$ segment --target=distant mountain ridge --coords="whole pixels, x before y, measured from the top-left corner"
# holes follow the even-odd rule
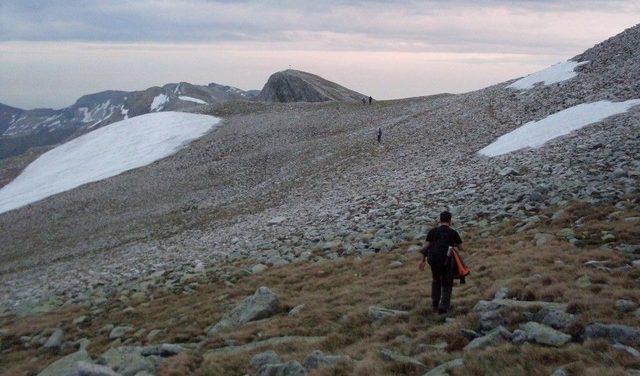
[[[126,91],[110,90],[82,96],[73,105],[60,109],[41,109],[25,110],[0,104],[0,159],[22,154],[32,147],[52,145],[74,138],[82,134],[112,123],[132,117],[152,112],[167,111],[178,111],[194,106],[223,103],[230,101],[301,102],[341,101],[348,102],[360,101],[364,95],[310,73],[290,69],[272,74],[262,90],[242,90],[236,87],[211,83],[207,85],[196,85],[185,82],[167,84],[161,87],[156,86],[140,91]]]
[[[196,85],[185,82],[167,84],[161,87],[156,86],[140,91],[124,91],[110,90],[82,96],[73,105],[60,109],[42,109],[24,110],[0,104],[0,159],[20,154],[31,147],[55,144],[117,121],[152,112],[180,110],[198,105],[220,103],[233,100],[252,100],[256,95],[255,91],[249,92],[234,87],[212,83],[205,85]]]

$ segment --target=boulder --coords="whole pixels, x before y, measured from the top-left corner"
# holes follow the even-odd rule
[[[585,329],[584,335],[585,339],[594,339],[603,338],[608,340],[612,343],[619,343],[630,346],[637,346],[640,341],[640,327],[633,327],[625,325],[615,324],[610,324],[594,323],[587,326]]]
[[[109,335],[109,339],[112,340],[119,338],[123,336],[127,333],[133,330],[133,327],[129,326],[119,326],[112,328]]]
[[[303,364],[308,371],[322,367],[334,367],[340,362],[348,362],[352,360],[349,356],[339,355],[326,355],[321,351],[315,350],[305,357]]]
[[[216,324],[208,329],[208,335],[211,336],[221,331],[239,327],[251,321],[267,318],[275,314],[279,308],[279,301],[277,295],[263,285],[255,291],[253,295],[246,298],[242,302],[226,315]]]
[[[512,343],[517,344],[521,344],[527,341],[528,337],[526,332],[520,329],[515,329],[512,333],[509,339]]]
[[[524,324],[520,325],[520,329],[526,332],[528,341],[534,342],[543,345],[558,347],[560,347],[564,345],[572,339],[570,335],[563,333],[543,324],[531,321]]]
[[[422,376],[449,376],[448,371],[452,370],[452,369],[460,367],[464,365],[464,358],[457,358],[442,364],[432,369]]]
[[[395,310],[385,308],[376,306],[371,306],[368,311],[369,319],[374,323],[380,323],[388,319],[392,318],[401,317],[405,317],[409,316],[409,312],[405,311]]]
[[[174,356],[180,353],[185,350],[180,345],[176,344],[164,343],[166,344],[161,344],[158,349],[159,351],[158,350],[159,355],[163,357],[167,357]]]
[[[77,374],[77,363],[81,361],[92,362],[91,358],[88,353],[84,350],[80,350],[57,360],[48,366],[42,371],[37,376],[62,376],[73,375]]]
[[[497,327],[505,324],[505,320],[499,312],[500,311],[489,311],[481,313],[479,320],[480,322],[480,326],[483,331],[489,331]]]
[[[124,376],[132,376],[141,371],[147,371],[153,373],[156,366],[155,362],[149,357],[145,357],[142,353],[141,349],[136,347],[123,346],[116,348],[112,348],[103,353],[100,358],[98,364],[105,365],[123,375]]]
[[[285,220],[286,222],[286,217],[281,216],[277,216],[272,218],[267,222],[267,225],[274,226],[272,225],[277,225],[282,224]]]
[[[511,333],[503,327],[499,326],[485,335],[477,338],[468,343],[464,348],[464,351],[468,351],[478,349],[483,349],[491,346],[495,346],[509,339],[511,335]]]
[[[562,330],[566,330],[575,324],[576,320],[575,315],[565,312],[557,310],[554,310],[549,312],[543,317],[542,322],[544,324],[550,326],[555,329]]]
[[[265,352],[260,353],[253,356],[250,361],[250,364],[253,369],[258,370],[263,366],[269,364],[277,364],[282,363],[280,356],[274,351],[270,350]]]
[[[62,342],[64,338],[64,334],[61,328],[56,328],[53,332],[48,338],[44,345],[44,348],[57,349],[62,345]]]
[[[77,375],[80,376],[120,376],[120,374],[114,371],[110,368],[106,366],[94,364],[89,362],[83,361],[77,362]]]
[[[420,370],[426,369],[426,366],[421,362],[414,358],[407,356],[401,354],[392,350],[388,349],[381,349],[379,352],[380,357],[383,361],[393,363],[401,366],[413,368]]]
[[[299,362],[295,361],[290,361],[286,363],[272,364],[266,364],[261,367],[256,374],[256,376],[304,376],[307,374],[303,366]]]
[[[636,303],[630,300],[624,299],[620,299],[616,301],[616,309],[620,312],[626,313],[629,312],[633,311],[634,309],[637,305]]]

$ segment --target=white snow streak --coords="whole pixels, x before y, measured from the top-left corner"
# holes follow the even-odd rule
[[[181,100],[185,101],[189,101],[201,104],[209,104],[203,100],[200,99],[187,96],[182,96],[177,97]]]
[[[143,115],[111,124],[72,140],[45,153],[25,168],[23,172],[11,182],[0,190],[0,213],[5,212],[35,202],[52,195],[69,190],[84,184],[108,178],[138,167],[144,166],[174,153],[191,141],[200,137],[219,122],[218,118],[204,115],[174,112],[164,112]]]
[[[565,62],[558,63],[538,72],[529,75],[508,85],[507,88],[510,88],[524,90],[533,88],[535,84],[541,82],[545,85],[547,85],[563,81],[570,79],[576,76],[578,74],[573,70],[577,67],[588,63],[590,61],[577,62],[569,60]]]
[[[154,112],[155,111],[161,111],[166,103],[169,101],[169,97],[164,94],[160,94],[155,97],[154,98],[150,106],[150,111]]]
[[[632,107],[640,104],[640,99],[619,102],[601,101],[577,105],[550,115],[540,121],[531,121],[500,137],[492,143],[479,151],[479,153],[488,156],[497,156],[527,147],[538,148],[548,141],[581,128],[587,125],[601,121],[608,117],[625,112]]]

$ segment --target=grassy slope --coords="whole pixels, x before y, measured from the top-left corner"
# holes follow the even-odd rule
[[[283,306],[282,313],[272,318],[252,323],[208,342],[204,350],[235,342],[240,344],[274,336],[289,335],[327,336],[326,341],[314,346],[286,346],[275,349],[286,359],[302,360],[312,349],[319,348],[328,353],[347,354],[358,361],[351,366],[343,365],[332,371],[324,370],[317,374],[420,374],[419,370],[394,366],[381,361],[377,354],[378,348],[387,347],[409,354],[420,342],[429,345],[444,341],[448,344],[445,352],[429,351],[414,355],[430,367],[463,355],[461,350],[468,341],[460,333],[459,328],[477,328],[479,318],[470,310],[479,299],[490,299],[500,286],[509,287],[509,297],[524,300],[543,300],[569,303],[569,311],[578,314],[578,322],[571,332],[577,337],[584,325],[594,320],[637,325],[632,313],[622,314],[615,309],[616,300],[622,298],[640,301],[637,283],[640,271],[634,270],[626,274],[619,271],[607,272],[582,266],[588,260],[607,260],[612,268],[625,265],[628,261],[618,253],[599,249],[601,229],[613,231],[619,241],[633,244],[640,239],[640,228],[618,219],[634,213],[614,213],[616,208],[575,205],[566,211],[564,220],[556,223],[545,221],[534,232],[555,232],[582,217],[585,225],[575,231],[585,239],[586,248],[578,248],[561,241],[553,240],[543,248],[532,246],[532,233],[514,233],[512,222],[485,233],[466,231],[468,253],[465,259],[473,270],[467,284],[454,286],[454,324],[445,324],[444,318],[430,313],[428,300],[430,277],[427,273],[419,273],[415,267],[416,255],[405,252],[409,244],[402,245],[391,252],[360,260],[348,258],[333,262],[328,261],[290,265],[253,275],[239,274],[227,281],[206,279],[193,294],[157,293],[152,301],[132,301],[117,297],[109,302],[104,312],[94,315],[90,323],[83,326],[72,325],[73,318],[88,313],[88,308],[74,307],[36,317],[23,318],[7,317],[0,320],[0,327],[10,332],[2,340],[3,355],[0,359],[0,374],[10,375],[36,372],[60,356],[40,350],[22,348],[18,340],[20,335],[32,335],[62,323],[67,339],[91,338],[90,352],[97,356],[109,346],[108,335],[99,329],[106,324],[132,324],[136,330],[143,328],[145,333],[156,328],[166,329],[157,342],[198,342],[208,325],[215,322],[241,299],[263,284],[278,293]],[[623,367],[640,367],[640,362],[612,349],[602,341],[572,343],[560,349],[548,348],[530,344],[519,346],[506,344],[467,355],[465,367],[456,371],[455,375],[488,374],[518,374],[549,375],[556,367],[567,364],[575,374],[600,375],[606,370],[607,375],[623,374]],[[203,357],[201,351],[174,357],[164,363],[158,374],[221,374],[240,375],[247,372],[250,353],[221,358]],[[372,305],[412,311],[409,318],[374,326],[367,320],[367,309]],[[521,312],[514,311],[507,314],[511,331],[524,319]],[[593,284],[587,288],[576,287],[575,279],[588,274]],[[290,317],[285,312],[301,303],[307,304],[298,316]],[[409,344],[395,343],[394,338],[403,334],[412,338]],[[402,268],[387,267],[394,260],[403,261]],[[129,304],[135,309],[133,313],[122,313]],[[346,323],[341,318],[344,314],[350,318]]]

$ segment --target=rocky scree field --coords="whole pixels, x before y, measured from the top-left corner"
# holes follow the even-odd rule
[[[638,239],[638,198],[640,109],[636,107],[533,149],[490,158],[476,152],[511,130],[576,105],[603,100],[622,101],[640,98],[640,27],[634,27],[573,58],[581,63],[572,79],[524,90],[507,89],[512,80],[471,93],[375,102],[372,106],[352,103],[299,103],[275,104],[231,102],[192,110],[225,118],[221,126],[173,156],[119,176],[62,193],[35,204],[0,215],[2,298],[5,314],[7,364],[21,371],[30,358],[32,373],[62,355],[77,349],[76,340],[92,337],[87,354],[95,361],[109,347],[122,350],[122,345],[181,345],[181,355],[162,357],[160,349],[126,348],[158,373],[172,371],[163,367],[188,367],[188,372],[239,373],[267,369],[314,372],[304,359],[316,348],[328,355],[350,356],[336,361],[336,372],[421,374],[449,359],[453,361],[439,370],[463,374],[478,372],[547,374],[566,364],[566,374],[630,373],[637,369]],[[424,312],[429,279],[414,272],[413,253],[441,209],[450,209],[464,238],[470,241],[468,261],[474,271],[470,283],[455,291],[457,311],[447,323]],[[279,297],[269,320],[259,308],[253,321],[208,337],[206,329],[263,285]],[[107,335],[89,336],[97,327],[60,342],[61,353],[38,355],[41,340],[59,326],[64,333],[74,332],[68,325],[81,310],[90,310]],[[153,330],[127,314],[153,307],[157,315],[175,313],[161,328],[190,333],[148,340],[135,332]],[[229,354],[223,347],[249,345],[250,351],[275,348],[281,360],[250,369],[249,354]],[[357,333],[332,345],[331,328],[340,328],[342,316],[354,312]],[[300,304],[309,305],[314,316],[307,322],[280,323],[288,309]],[[287,275],[298,276],[310,289],[309,299],[296,299],[302,287],[286,285]],[[360,298],[354,278],[370,270],[365,291]],[[20,318],[24,314],[36,314],[44,323],[31,329],[18,329],[35,319]],[[258,341],[284,335],[311,337],[269,342]],[[399,316],[380,327],[376,316]],[[374,141],[379,126],[384,132],[381,146]],[[315,303],[313,293],[335,302]],[[201,313],[196,318],[185,311],[182,322],[178,309]],[[493,291],[506,286],[493,303]],[[337,335],[353,329],[336,329]]]

